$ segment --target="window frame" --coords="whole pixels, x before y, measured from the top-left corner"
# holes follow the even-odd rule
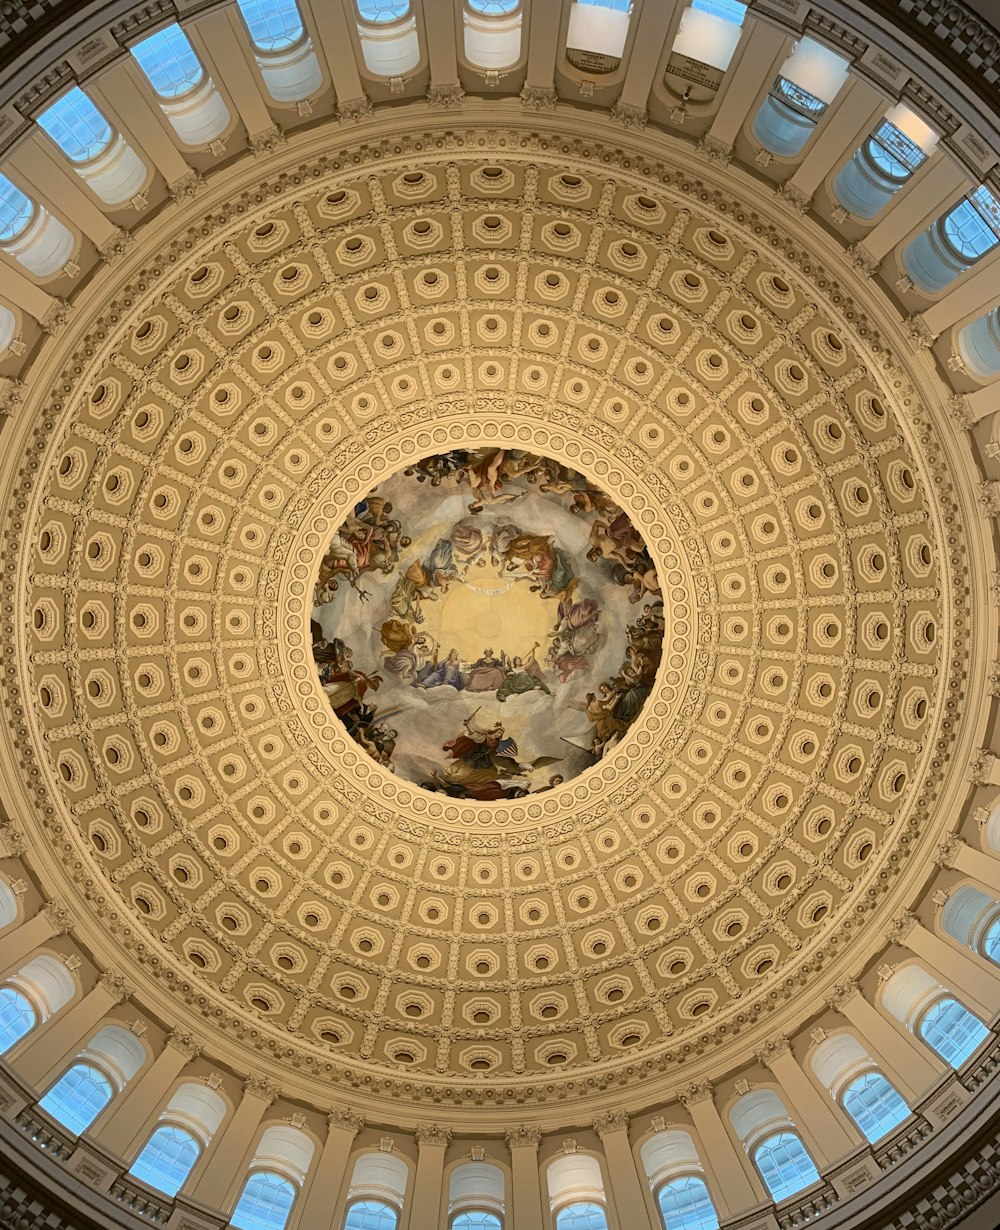
[[[490,1226],[485,1230],[505,1230],[505,1218],[494,1209],[471,1207],[458,1210],[448,1219],[448,1230],[453,1230],[458,1224],[458,1220],[464,1216],[476,1214],[494,1218],[497,1223],[496,1227]],[[477,1227],[472,1227],[472,1230],[481,1230]]]
[[[205,65],[186,32],[178,22],[172,22],[130,46],[130,53],[144,79],[157,100],[170,104],[184,101],[205,85],[208,79],[208,73]],[[158,89],[149,73],[136,53],[136,49],[146,45],[159,37],[174,31],[178,32],[185,43],[199,71],[198,79],[171,93],[164,93]]]
[[[720,1218],[707,1182],[703,1173],[692,1170],[684,1170],[670,1175],[657,1184],[652,1193],[658,1216],[667,1230],[673,1230],[673,1223],[669,1223],[662,1209],[660,1202],[661,1193],[672,1185],[688,1180],[694,1180],[701,1183],[707,1196],[715,1218],[717,1230],[720,1223]]]
[[[172,1198],[181,1192],[189,1181],[194,1170],[205,1153],[203,1142],[190,1129],[180,1124],[167,1120],[162,1120],[156,1123],[130,1165],[128,1171],[129,1175]],[[186,1137],[195,1146],[195,1155],[182,1180],[172,1192],[159,1186],[143,1176],[135,1173],[134,1169],[158,1133],[165,1131],[178,1132]]]
[[[868,1143],[876,1144],[894,1131],[914,1113],[904,1097],[890,1080],[886,1074],[876,1067],[870,1067],[861,1072],[855,1072],[848,1080],[844,1081],[837,1095],[837,1102],[840,1107]],[[870,1137],[858,1119],[848,1108],[846,1100],[851,1091],[861,1082],[871,1077],[881,1079],[906,1109],[906,1114],[874,1138]]]
[[[113,1102],[120,1090],[114,1076],[92,1058],[76,1056],[64,1070],[48,1087],[43,1095],[38,1099],[37,1106],[65,1130],[76,1136],[80,1136],[91,1129],[98,1119]],[[87,1122],[78,1127],[61,1119],[43,1103],[73,1071],[79,1069],[96,1072],[103,1080],[111,1092]]]
[[[960,1071],[990,1036],[989,1027],[950,991],[938,996],[920,1012],[914,1026],[914,1034],[922,1041],[944,1062],[955,1071]],[[941,1004],[954,1003],[983,1030],[984,1034],[971,1050],[967,1051],[957,1064],[955,1063],[930,1042],[924,1031],[927,1019]]]
[[[292,1199],[287,1209],[284,1220],[280,1227],[268,1227],[268,1230],[286,1230],[302,1191],[298,1184],[288,1176],[275,1169],[264,1166],[255,1166],[248,1170],[228,1222],[237,1230],[261,1230],[260,1226],[247,1228],[237,1226],[234,1219],[248,1187],[255,1179],[267,1177],[277,1181],[273,1186],[284,1186],[292,1190]]]
[[[606,1204],[590,1199],[579,1200],[574,1198],[564,1202],[554,1211],[553,1220],[554,1230],[565,1230],[560,1224],[560,1218],[567,1212],[577,1207],[591,1207],[599,1210],[604,1216],[605,1226],[609,1228],[608,1211]]]
[[[276,57],[284,57],[297,50],[301,50],[310,39],[310,35],[303,12],[297,0],[289,0],[297,16],[299,24],[299,32],[295,38],[284,41],[277,45],[265,46],[257,42],[249,19],[244,11],[244,4],[260,6],[262,12],[267,0],[237,0],[236,7],[247,33],[254,56],[264,62]],[[260,19],[265,23],[268,17],[264,16]]]
[[[0,1042],[0,1055],[5,1055],[33,1032],[42,1022],[42,1015],[37,1006],[24,991],[8,982],[4,982],[0,987],[0,996],[5,996],[6,992],[9,996],[23,1001],[31,1015],[31,1023],[4,1046]],[[14,320],[16,329],[16,317],[11,310],[11,315]],[[18,1014],[23,1020],[23,1009]]]
[[[768,1132],[753,1144],[748,1153],[750,1159],[773,1203],[777,1205],[800,1194],[822,1179],[814,1159],[797,1129],[787,1125],[772,1131]],[[764,1148],[783,1137],[788,1137],[797,1143],[812,1167],[816,1177],[800,1187],[781,1196],[775,1195],[758,1160],[758,1156]]]
[[[374,1203],[380,1204],[382,1208],[392,1213],[395,1218],[395,1224],[392,1230],[399,1230],[401,1213],[391,1202],[378,1196],[368,1195],[361,1195],[349,1201],[345,1209],[343,1227],[347,1230],[349,1216],[353,1209],[363,1204]]]
[[[121,135],[116,127],[79,85],[74,85],[35,117],[36,122],[47,138],[75,168],[84,169],[92,166],[115,147],[116,138],[121,140]],[[77,95],[83,99],[87,105],[104,124],[107,130],[107,135],[96,152],[89,152],[82,156],[75,155],[69,151],[43,122],[45,116],[63,106]],[[70,132],[70,126],[62,116],[57,114],[57,123]]]
[[[366,15],[362,10],[363,0],[354,0],[355,16],[357,21],[367,27],[380,30],[386,30],[399,23],[410,20],[414,15],[412,0],[404,0],[406,7],[404,12],[400,14],[393,14],[386,17]],[[396,0],[388,0],[391,5]],[[373,3],[377,3],[377,0],[369,0]]]

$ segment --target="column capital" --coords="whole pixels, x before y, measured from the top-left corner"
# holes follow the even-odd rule
[[[681,1091],[679,1097],[682,1104],[687,1108],[699,1103],[713,1100],[714,1092],[712,1084],[707,1081],[699,1083],[693,1083]]]
[[[189,1061],[198,1057],[201,1053],[201,1048],[192,1036],[179,1030],[174,1030],[167,1037],[166,1043],[182,1054]]]
[[[269,1106],[278,1098],[278,1088],[266,1078],[255,1076],[250,1076],[244,1080],[242,1088],[245,1095],[257,1097],[266,1101]]]
[[[840,1012],[848,1001],[860,994],[860,989],[856,981],[850,979],[836,985],[828,998],[827,1003],[832,1010]]]
[[[757,1058],[764,1066],[771,1068],[778,1058],[791,1053],[790,1043],[787,1037],[779,1035],[766,1043],[757,1053]]]
[[[608,1135],[617,1131],[627,1131],[629,1124],[628,1114],[620,1112],[608,1112],[595,1118],[593,1125],[594,1131],[602,1140]]]
[[[132,996],[134,988],[121,976],[116,973],[105,971],[98,980],[98,986],[102,987],[113,999],[115,1003],[120,1003]]]
[[[451,1130],[435,1125],[421,1125],[416,1130],[415,1135],[418,1145],[422,1148],[426,1146],[435,1146],[446,1147],[451,1143],[452,1135]]]
[[[538,1128],[530,1127],[523,1125],[507,1128],[505,1134],[505,1140],[509,1148],[528,1146],[537,1150],[542,1138],[542,1133]]]
[[[892,923],[887,933],[888,942],[899,944],[905,944],[907,938],[918,923],[917,919],[911,911],[903,911]]]
[[[338,1128],[350,1131],[354,1136],[361,1130],[365,1123],[364,1115],[342,1108],[332,1108],[327,1115],[327,1123],[329,1128]]]
[[[56,933],[60,935],[68,934],[73,925],[73,920],[68,912],[59,901],[54,899],[45,903],[41,908],[41,912],[46,916]]]
[[[959,852],[965,844],[960,836],[953,834],[939,844],[933,861],[942,868],[954,868]]]

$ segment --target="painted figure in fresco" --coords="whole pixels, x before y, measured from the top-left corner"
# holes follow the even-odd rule
[[[506,673],[504,662],[495,656],[491,648],[486,648],[480,658],[471,665],[466,690],[474,692],[495,692],[503,685]]]
[[[441,749],[448,753],[449,763],[443,768],[434,770],[431,781],[424,783],[425,788],[449,794],[453,797],[489,801],[504,798],[524,797],[530,791],[530,777],[535,770],[556,763],[556,758],[540,757],[526,764],[519,763],[517,743],[506,734],[503,724],[498,722],[488,726],[479,726],[475,721],[475,714],[463,720],[464,733],[445,742]]]
[[[510,671],[506,675],[496,693],[496,699],[504,703],[510,696],[523,694],[539,688],[548,695],[552,694],[546,682],[541,668],[535,656],[536,642],[527,661],[518,656],[513,658]]]
[[[426,689],[447,685],[451,685],[458,690],[462,690],[464,686],[459,655],[457,650],[452,648],[443,662],[439,662],[436,651],[432,662],[423,667],[418,673],[413,686]]]

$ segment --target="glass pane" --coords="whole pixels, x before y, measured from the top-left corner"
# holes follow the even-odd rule
[[[774,1201],[778,1202],[801,1191],[818,1181],[820,1177],[812,1160],[798,1136],[790,1132],[781,1132],[765,1139],[754,1151],[753,1159]]]
[[[737,25],[742,25],[747,11],[747,6],[735,0],[692,0],[691,7],[722,19]]]
[[[37,1022],[35,1011],[25,996],[12,987],[2,987],[0,991],[0,1053],[5,1052],[32,1029]]]
[[[28,226],[34,213],[34,206],[28,197],[4,176],[0,174],[0,241],[10,241],[22,233]]]
[[[587,1202],[568,1206],[560,1211],[556,1219],[556,1230],[608,1230],[606,1215],[604,1209],[593,1203]]]
[[[961,1004],[949,997],[941,999],[929,1009],[920,1022],[919,1034],[952,1068],[958,1068],[966,1061],[988,1036],[988,1032],[981,1022]]]
[[[717,1230],[719,1222],[705,1183],[695,1176],[686,1176],[667,1183],[660,1189],[657,1199],[664,1223],[668,1230]]]
[[[410,13],[410,0],[358,0],[358,11],[361,18],[369,23],[387,23],[402,19]]]
[[[798,113],[815,118],[825,109],[825,103],[796,84],[783,77],[778,77],[770,93]]]
[[[927,159],[923,151],[897,128],[884,119],[871,135],[868,145],[869,154],[875,166],[890,178],[905,180]]]
[[[200,83],[204,75],[200,62],[187,37],[177,24],[165,28],[132,47],[132,54],[156,93],[165,98],[175,98],[188,92]]]
[[[273,52],[287,49],[299,41],[303,35],[304,29],[295,0],[237,0],[255,47],[263,52]]]
[[[869,1141],[876,1142],[911,1115],[909,1108],[898,1092],[881,1073],[869,1072],[852,1082],[843,1093],[843,1106]]]
[[[451,1230],[502,1230],[500,1219],[496,1214],[485,1211],[472,1211],[459,1214],[451,1223]]]
[[[631,0],[576,0],[577,3],[588,4],[597,7],[605,8],[622,12],[630,12],[631,8]]]
[[[380,1201],[366,1200],[352,1205],[348,1212],[345,1224],[345,1230],[396,1230],[398,1219],[396,1211]]]
[[[113,1095],[112,1085],[100,1070],[88,1064],[73,1065],[52,1087],[38,1105],[69,1130],[77,1134],[83,1132],[111,1100]]]
[[[248,1179],[230,1221],[232,1225],[244,1230],[283,1230],[295,1197],[295,1190],[291,1183],[277,1175],[267,1172],[257,1172]]]
[[[989,927],[984,937],[982,947],[983,953],[987,958],[995,963],[1000,964],[1000,916],[997,917]]]
[[[519,7],[521,0],[467,0],[468,8],[475,12],[490,15],[505,15],[515,12]]]
[[[945,237],[959,258],[971,263],[983,256],[1000,242],[1000,204],[988,189],[982,187],[965,198],[941,220],[941,226]]]
[[[114,133],[110,125],[79,87],[74,87],[59,100],[36,117],[39,124],[69,159],[76,162],[84,162],[99,156],[110,144]]]
[[[161,1126],[154,1131],[129,1171],[133,1175],[170,1196],[174,1196],[186,1180],[199,1155],[199,1146],[191,1134],[175,1126]]]

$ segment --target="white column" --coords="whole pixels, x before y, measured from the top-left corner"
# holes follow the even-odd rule
[[[415,1133],[419,1152],[412,1197],[410,1222],[411,1230],[442,1230],[443,1178],[446,1149],[451,1141],[451,1132],[434,1125],[419,1127]]]
[[[746,120],[763,82],[770,84],[778,69],[780,60],[791,45],[791,41],[785,33],[763,22],[753,22],[747,42],[737,64],[727,75],[724,94],[708,134],[712,145],[729,150]]]
[[[74,225],[100,249],[117,235],[118,229],[96,205],[93,197],[85,191],[78,176],[55,161],[37,133],[33,133],[27,140],[17,145],[8,157],[10,164],[35,191],[28,194],[72,220]]]
[[[975,956],[929,931],[911,915],[905,913],[897,922],[893,937],[922,959],[940,979],[945,986],[954,990],[959,999],[966,1001],[967,1006],[989,1024],[1000,1008],[1000,968],[984,958]]]
[[[423,0],[424,28],[427,45],[430,74],[430,95],[432,99],[437,91],[447,91],[458,87],[458,69],[455,27],[455,12],[452,0]]]
[[[251,1147],[265,1113],[276,1097],[276,1090],[265,1079],[249,1078],[243,1084],[244,1094],[233,1115],[226,1125],[214,1148],[205,1168],[196,1182],[190,1194],[195,1201],[209,1208],[232,1212],[228,1200],[231,1194],[234,1204],[237,1193],[231,1191],[241,1177],[247,1160],[246,1155]]]
[[[932,336],[937,336],[966,316],[983,314],[996,304],[1000,285],[1000,259],[995,251],[974,266],[974,270],[959,278],[956,286],[922,313],[921,318]]]
[[[105,99],[110,107],[129,116],[130,126],[140,149],[160,174],[170,189],[190,178],[193,174],[192,168],[182,155],[168,129],[166,121],[155,104],[134,80],[131,65],[124,61],[113,66],[87,86],[98,106]]]
[[[369,108],[360,76],[347,16],[340,0],[323,0],[312,8],[314,26],[320,46],[319,50],[327,62],[340,113],[353,108],[362,112]]]
[[[628,1117],[622,1112],[603,1114],[594,1123],[594,1129],[603,1144],[618,1220],[623,1230],[653,1230],[628,1137]]]
[[[522,1126],[507,1129],[505,1138],[511,1153],[511,1206],[513,1230],[543,1230],[543,1207],[538,1162],[538,1149],[541,1139],[541,1132],[537,1129]]]
[[[365,1122],[361,1116],[345,1110],[335,1110],[328,1115],[328,1129],[318,1166],[314,1168],[311,1180],[303,1196],[302,1212],[298,1222],[299,1230],[330,1230],[331,1218],[336,1208],[346,1176],[354,1140]]]
[[[34,951],[58,934],[67,934],[71,927],[71,921],[66,911],[57,902],[48,902],[32,917],[0,937],[0,973],[4,978],[16,972]],[[4,289],[6,294],[7,287],[5,282]]]
[[[910,233],[930,224],[971,186],[971,182],[960,168],[943,154],[939,154],[935,159],[916,179],[912,186],[902,191],[887,204],[878,223],[858,246],[877,264]]]
[[[111,1109],[94,1134],[96,1139],[113,1155],[131,1160],[131,1148],[145,1138],[148,1121],[160,1113],[161,1105],[184,1067],[200,1053],[192,1038],[175,1032],[170,1034],[163,1049],[150,1066],[140,1073],[113,1104]]]
[[[655,80],[666,38],[676,10],[683,0],[658,0],[655,4],[645,5],[639,15],[635,39],[628,59],[625,80],[617,104],[619,108],[626,108],[645,113],[649,95]]]
[[[716,1108],[711,1084],[704,1083],[692,1086],[680,1094],[683,1105],[688,1109],[701,1144],[699,1155],[710,1181],[709,1186],[721,1220],[753,1208],[769,1199],[744,1150],[735,1145]]]
[[[987,852],[971,847],[956,837],[952,842],[945,843],[941,850],[943,864],[953,868],[977,881],[1000,898],[1000,858]]]
[[[260,88],[257,77],[247,57],[252,54],[246,33],[239,26],[234,4],[200,16],[195,24],[214,63],[219,66],[219,79],[223,80],[231,98],[246,129],[252,148],[260,139],[275,136],[277,129]]]
[[[526,91],[551,92],[554,102],[555,98],[554,81],[556,64],[559,51],[561,5],[556,3],[535,3],[530,6],[530,20],[526,77]]]
[[[788,183],[805,199],[809,200],[834,166],[841,160],[846,152],[855,150],[869,133],[886,109],[885,99],[860,78],[850,77],[831,109],[831,113],[810,145],[807,154]]]
[[[118,975],[105,973],[89,993],[53,1021],[52,1025],[41,1032],[16,1059],[13,1065],[24,1082],[40,1091],[44,1091],[78,1052],[88,1034],[107,1014],[113,1006],[122,1002],[132,992]]]
[[[781,1038],[770,1043],[758,1056],[775,1076],[784,1094],[785,1104],[794,1121],[812,1140],[816,1153],[815,1160],[818,1168],[825,1169],[852,1152],[863,1141],[857,1132],[850,1132],[845,1124],[836,1115],[832,1103],[819,1092],[793,1056],[787,1039]]]
[[[885,1075],[910,1104],[919,1099],[940,1077],[945,1070],[943,1061],[911,1035],[901,1023],[878,1010],[862,995],[856,983],[848,982],[841,985],[829,1002],[831,1008],[843,1014],[856,1029],[860,1039],[878,1061]]]

